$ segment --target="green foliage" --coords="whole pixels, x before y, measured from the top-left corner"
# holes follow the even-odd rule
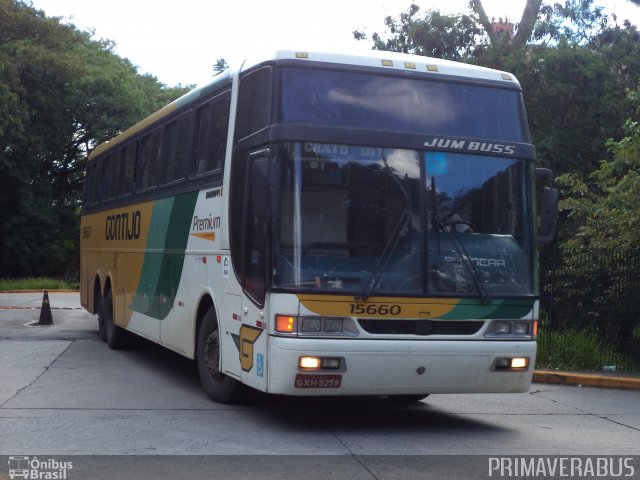
[[[65,280],[45,277],[39,277],[37,278],[20,278],[12,279],[0,278],[0,291],[40,290],[77,290],[78,286],[67,282]]]
[[[482,44],[481,34],[483,29],[468,15],[444,15],[438,11],[430,10],[419,16],[420,8],[413,3],[407,12],[401,13],[398,19],[388,16],[385,20],[385,24],[391,33],[391,37],[384,39],[377,33],[372,34],[373,49],[379,50],[400,52],[460,61],[470,58]],[[367,35],[361,31],[354,31],[354,37],[359,40],[367,39]]]
[[[224,58],[218,58],[215,63],[213,67],[214,73],[215,71],[214,76],[219,74],[223,72],[229,68],[229,66],[227,62]]]
[[[0,0],[0,203],[3,207],[3,221],[0,225],[0,275],[8,277],[47,274],[59,275],[77,269],[79,219],[78,215],[87,155],[96,144],[113,136],[185,92],[186,88],[165,88],[155,77],[139,75],[129,61],[114,55],[112,41],[93,41],[90,34],[80,31],[17,0]]]
[[[604,56],[585,47],[562,41],[554,47],[541,47],[531,48],[524,63],[520,62],[508,65],[522,83],[532,134],[537,150],[539,164],[550,167],[558,174],[569,172],[587,172],[596,168],[599,160],[606,152],[606,139],[619,134],[619,128],[624,119],[621,115],[630,112],[625,107],[624,87]]]
[[[600,371],[604,365],[612,364],[612,359],[618,357],[618,369],[624,365],[626,370],[632,372],[640,372],[640,362],[631,358],[622,358],[613,348],[601,342],[597,331],[588,329],[571,329],[556,331],[542,329],[538,337],[538,349],[536,367],[541,368],[575,371]]]
[[[610,248],[638,248],[640,244],[640,160],[640,125],[636,119],[629,119],[624,125],[625,138],[617,142],[613,141],[608,142],[611,159],[601,161],[598,169],[586,176],[575,173],[566,174],[558,177],[558,183],[562,189],[563,197],[560,206],[565,213],[568,220],[564,235],[566,239],[564,245],[570,247],[588,246]],[[628,98],[632,104],[636,105],[636,115],[640,117],[640,89],[629,92]]]

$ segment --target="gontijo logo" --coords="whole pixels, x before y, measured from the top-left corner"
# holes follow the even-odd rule
[[[141,230],[141,220],[142,216],[140,210],[135,210],[130,213],[125,212],[107,216],[105,224],[105,236],[106,240],[131,240],[140,238]]]
[[[45,460],[41,460],[36,457],[31,458],[27,456],[10,456],[8,461],[9,467],[9,476],[10,480],[19,479],[48,480],[67,480],[67,472],[73,468],[73,462],[69,461],[64,462],[49,458]]]

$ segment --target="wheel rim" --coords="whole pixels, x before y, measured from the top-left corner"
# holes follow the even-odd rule
[[[203,355],[206,368],[211,378],[217,381],[220,381],[224,379],[224,375],[220,372],[218,368],[220,356],[219,339],[218,331],[214,330],[207,338],[205,342]]]

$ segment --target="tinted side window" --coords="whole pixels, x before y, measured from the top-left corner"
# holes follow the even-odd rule
[[[238,113],[236,125],[236,138],[240,139],[258,131],[266,126],[270,123],[271,115],[272,81],[272,71],[270,67],[264,67],[249,74],[241,80],[240,85],[238,104]]]
[[[106,161],[103,157],[95,163],[94,173],[92,177],[91,196],[91,204],[94,205],[101,202],[103,199],[103,192],[105,185],[104,171],[106,171]]]
[[[121,188],[121,196],[127,196],[133,192],[135,173],[135,165],[137,149],[137,141],[123,148],[121,155],[120,163],[121,181],[122,181]]]
[[[159,129],[149,135],[145,136],[142,140],[140,162],[140,174],[138,180],[138,190],[145,190],[157,186],[158,180],[159,167],[161,160],[161,143],[162,137],[161,130]]]
[[[109,200],[115,198],[118,194],[118,190],[120,182],[119,175],[119,151],[116,154],[108,156],[104,161],[105,163],[106,191],[103,199]]]
[[[96,172],[96,161],[88,162],[87,172],[85,177],[85,181],[83,198],[83,202],[84,206],[88,206],[95,203],[95,198],[94,187]]]
[[[190,159],[192,136],[192,115],[188,114],[169,124],[166,131],[166,161],[164,165],[163,183],[170,183],[177,180],[185,179]]]
[[[226,93],[199,108],[196,114],[196,126],[197,130],[196,151],[196,160],[195,171],[196,175],[200,175],[222,169],[226,147],[229,116],[230,95]]]

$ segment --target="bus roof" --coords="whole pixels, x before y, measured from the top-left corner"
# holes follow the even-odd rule
[[[189,92],[131,127],[112,139],[97,146],[90,154],[90,160],[139,132],[156,121],[168,115],[211,91],[220,85],[230,80],[235,73],[248,70],[265,62],[283,60],[297,60],[303,62],[313,62],[370,67],[383,69],[423,72],[433,74],[499,82],[513,86],[520,86],[517,80],[511,73],[463,63],[422,56],[384,51],[373,51],[362,54],[334,53],[313,51],[277,50],[273,54],[258,58],[245,60],[240,68],[236,72],[228,70],[217,76],[210,82]]]
[[[245,61],[241,70],[247,70],[265,61],[294,59],[303,61],[320,62],[378,68],[420,72],[461,77],[472,79],[490,80],[519,86],[517,79],[510,73],[483,67],[452,61],[423,56],[384,51],[373,51],[362,53],[336,53],[312,51],[280,50],[274,52],[270,58],[253,59]]]

